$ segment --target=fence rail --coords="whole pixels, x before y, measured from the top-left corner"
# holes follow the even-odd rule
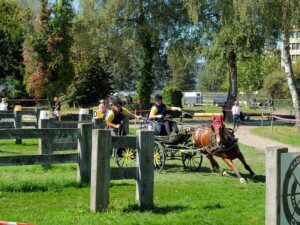
[[[78,153],[70,153],[66,154],[57,154],[37,155],[28,155],[8,156],[0,157],[0,167],[7,166],[19,166],[28,165],[49,164],[58,164],[73,163],[77,163],[78,161]]]

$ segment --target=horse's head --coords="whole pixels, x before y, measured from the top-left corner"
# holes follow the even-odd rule
[[[218,117],[212,116],[212,127],[214,134],[214,135],[216,139],[217,146],[219,146],[221,144],[222,138],[224,134],[225,127],[223,123],[223,116],[222,114]]]

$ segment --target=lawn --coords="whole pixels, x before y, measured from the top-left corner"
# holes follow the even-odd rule
[[[276,140],[277,141],[288,144],[298,147],[300,147],[300,131],[296,131],[293,126],[282,125],[278,125],[273,127],[273,136],[271,133],[271,127],[258,127],[251,130],[252,133],[257,135]]]
[[[218,174],[209,173],[209,165],[205,158],[201,172],[184,172],[179,162],[168,162],[167,169],[160,174],[155,173],[155,208],[143,211],[136,210],[135,201],[135,182],[130,180],[118,181],[111,182],[110,195],[110,205],[107,213],[89,213],[89,195],[90,189],[87,184],[78,184],[76,180],[77,168],[76,164],[62,165],[54,165],[51,170],[44,171],[41,166],[6,167],[0,168],[0,220],[26,222],[37,224],[159,224],[264,224],[265,210],[265,157],[262,152],[245,146],[241,146],[247,160],[259,177],[254,182],[246,175],[249,184],[245,186],[241,185],[236,177],[223,177]],[[14,145],[12,141],[0,141],[0,155],[33,154],[37,152],[37,140],[23,140],[24,144],[20,146]],[[238,161],[237,165],[241,172],[247,174]],[[224,162],[220,164],[225,167]]]

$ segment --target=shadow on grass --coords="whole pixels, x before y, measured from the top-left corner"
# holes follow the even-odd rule
[[[135,204],[131,204],[133,205],[129,205],[127,208],[123,209],[123,212],[127,213],[132,212],[137,212],[135,211],[144,212],[151,212],[155,214],[165,215],[172,212],[176,212],[185,210],[189,209],[189,207],[177,205],[173,206],[155,206],[148,208],[140,208]]]
[[[121,182],[123,183],[110,183],[110,187],[114,187],[114,186],[119,187],[126,186],[124,187],[129,186],[134,186],[137,184],[133,183],[135,184],[131,183]]]
[[[255,183],[265,183],[266,179],[266,176],[264,175],[256,175],[254,178],[251,174],[247,173],[248,174],[241,173],[242,177],[243,177],[248,180],[250,180]],[[227,177],[237,178],[236,174],[234,172],[226,170],[226,171],[228,175]]]
[[[185,170],[183,169],[183,165],[177,164],[166,164],[163,169],[162,172],[162,173],[166,172],[164,173],[176,173],[180,172],[185,173],[212,173],[210,169],[210,168],[202,166],[199,169],[195,170]]]
[[[51,183],[45,183],[41,184],[35,183],[26,183],[18,184],[14,183],[6,184],[1,184],[0,182],[0,191],[7,192],[13,192],[11,193],[20,192],[28,193],[33,192],[44,192],[54,190],[56,191],[61,190],[65,188],[71,188],[69,187],[78,188],[84,188],[89,186],[89,184],[83,182],[79,183],[75,181],[70,181],[72,182],[67,182],[63,184],[57,184],[53,182]]]
[[[216,210],[225,208],[225,207],[221,205],[218,203],[219,204],[212,205],[208,205],[203,207],[203,209],[208,210]]]

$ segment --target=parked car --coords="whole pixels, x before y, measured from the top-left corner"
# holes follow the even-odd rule
[[[227,103],[227,97],[214,97],[213,100],[213,105],[220,106],[224,105],[225,103],[226,101]]]

